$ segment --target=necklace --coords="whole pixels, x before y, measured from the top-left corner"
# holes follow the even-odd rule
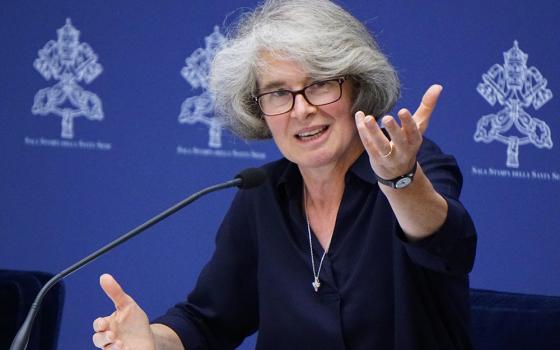
[[[304,184],[304,204],[305,212],[307,227],[309,243],[311,260],[314,279],[312,283],[314,289],[316,293],[321,285],[319,278],[320,273],[324,259],[328,249],[329,248],[325,249],[320,261],[317,271],[315,269],[315,265],[313,249],[311,233],[307,207],[307,190]]]

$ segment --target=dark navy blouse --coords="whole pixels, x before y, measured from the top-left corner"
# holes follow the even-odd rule
[[[433,142],[425,139],[417,158],[423,170],[439,193],[447,200],[449,208],[447,218],[441,229],[426,239],[412,243],[407,241],[386,198],[379,188],[365,151],[352,166],[345,177],[345,189],[337,217],[333,237],[320,274],[321,286],[316,293],[312,286],[313,279],[306,222],[302,206],[302,178],[296,165],[284,159],[263,166],[270,176],[265,184],[257,188],[238,192],[217,234],[215,253],[200,274],[197,284],[185,302],[178,304],[154,322],[168,325],[179,335],[186,349],[233,349],[246,337],[258,330],[257,349],[470,349],[468,283],[467,275],[473,266],[476,244],[476,233],[470,217],[458,199],[463,179],[453,157],[443,154]],[[313,244],[316,267],[323,253],[320,243],[313,235]]]

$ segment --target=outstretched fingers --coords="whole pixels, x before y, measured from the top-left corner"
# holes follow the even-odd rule
[[[398,124],[394,118],[390,115],[385,115],[381,120],[381,124],[384,126],[385,130],[389,135],[390,140],[395,143],[400,143],[401,141],[400,128]]]
[[[410,170],[415,162],[418,151],[422,143],[423,136],[442,90],[442,85],[432,85],[425,93],[419,106],[413,116],[408,109],[401,109],[398,113],[399,123],[394,117],[387,115],[381,119],[384,129],[383,131],[373,117],[360,111],[355,114],[355,120],[359,135],[365,148],[369,155],[372,168],[380,178],[390,179],[401,176]],[[389,136],[385,136],[384,130]]]
[[[402,132],[406,141],[406,143],[411,144],[418,144],[422,142],[422,133],[419,131],[418,126],[414,120],[409,110],[405,108],[398,111],[398,116],[400,120],[402,128]]]
[[[438,99],[443,89],[442,85],[434,84],[426,91],[424,95],[418,108],[414,114],[413,118],[418,128],[423,135],[428,126],[431,115],[437,104]]]
[[[378,157],[382,157],[387,154],[393,149],[389,141],[375,120],[372,116],[366,116],[362,111],[358,111],[355,115],[357,128],[358,128],[359,135],[366,149],[371,156]]]

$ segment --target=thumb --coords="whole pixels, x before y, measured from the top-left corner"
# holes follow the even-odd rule
[[[443,89],[442,85],[435,84],[430,86],[423,96],[420,105],[416,111],[414,115],[414,119],[416,120],[418,128],[423,135],[427,127],[433,111],[435,108],[440,95]]]
[[[117,310],[123,309],[125,307],[135,302],[130,296],[126,294],[122,288],[118,283],[111,275],[107,274],[100,275],[100,284],[102,288],[106,294],[113,302]]]

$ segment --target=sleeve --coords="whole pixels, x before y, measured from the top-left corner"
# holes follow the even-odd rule
[[[472,270],[475,258],[477,237],[475,228],[470,216],[459,200],[462,183],[462,176],[454,157],[442,153],[438,146],[426,138],[418,154],[418,160],[424,172],[431,182],[435,189],[448,202],[448,213],[445,221],[438,231],[426,238],[419,241],[411,242],[407,241],[404,233],[397,223],[397,235],[404,245],[409,256],[416,264],[435,271],[447,274],[466,274]]]
[[[237,194],[217,233],[215,252],[202,271],[194,289],[188,296],[186,301],[178,304],[168,310],[166,314],[152,322],[167,325],[177,333],[186,349],[234,349],[248,336],[256,331],[258,323],[257,270],[256,236],[250,211],[251,203],[248,193],[254,190],[241,190]]]

